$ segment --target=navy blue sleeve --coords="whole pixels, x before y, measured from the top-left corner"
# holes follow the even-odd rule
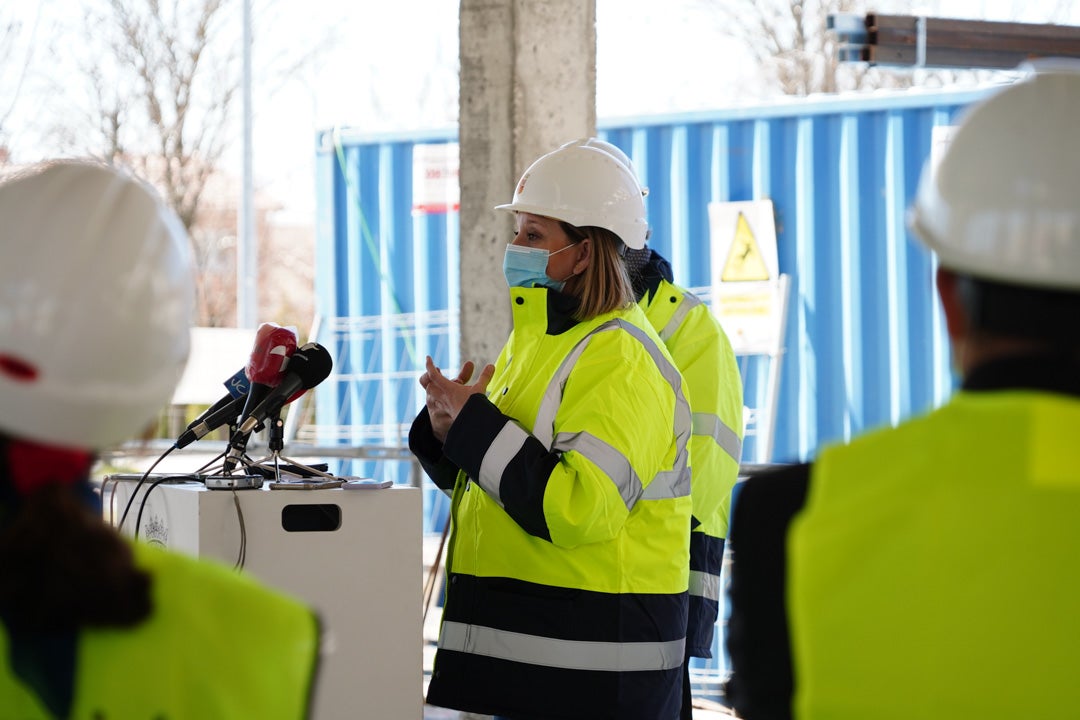
[[[726,698],[742,719],[749,720],[791,719],[794,676],[785,601],[786,583],[786,538],[791,522],[804,505],[809,479],[809,465],[802,464],[771,469],[742,482],[733,502],[728,541],[731,552],[731,562],[728,595],[730,614],[726,627],[726,642],[732,666],[732,674],[725,687]]]
[[[443,446],[434,435],[428,411],[425,406],[413,421],[409,434],[409,447],[425,472],[440,489],[449,492],[453,490],[459,468],[443,452]]]
[[[550,542],[551,538],[543,510],[543,499],[549,478],[560,457],[559,453],[548,451],[538,439],[528,434],[524,442],[504,468],[499,489],[500,499],[507,514],[528,533]],[[475,394],[465,403],[449,431],[442,451],[473,479],[479,478],[482,464],[485,456],[506,424],[513,421],[481,394]]]

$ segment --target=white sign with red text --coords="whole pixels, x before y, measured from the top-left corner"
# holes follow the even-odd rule
[[[459,163],[459,147],[457,143],[441,143],[437,144],[418,144],[413,147],[413,195],[412,210],[414,214],[426,214],[445,213],[460,210]]]

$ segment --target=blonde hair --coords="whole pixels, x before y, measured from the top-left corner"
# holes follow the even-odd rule
[[[580,228],[560,220],[561,225],[572,243],[576,244],[587,238],[591,240],[591,255],[589,264],[583,273],[567,281],[565,291],[579,299],[579,306],[573,317],[580,321],[588,320],[602,314],[629,307],[634,301],[632,285],[621,255],[625,246],[618,236],[609,230],[593,226]]]

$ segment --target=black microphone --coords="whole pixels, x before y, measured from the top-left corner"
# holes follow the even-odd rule
[[[244,419],[230,441],[230,445],[223,463],[223,474],[230,474],[243,457],[252,430],[272,416],[276,417],[285,403],[294,399],[329,376],[332,366],[332,360],[328,351],[317,343],[308,343],[295,351],[289,359],[284,376],[250,411],[251,402],[247,403],[242,414]]]
[[[316,386],[328,377],[332,369],[333,363],[329,352],[318,343],[308,343],[297,350],[290,358],[284,378],[249,412],[245,407],[244,418],[239,427],[239,433],[248,433],[266,419],[279,413],[283,405],[298,391],[303,392]]]
[[[285,369],[296,348],[296,333],[291,329],[267,322],[260,325],[256,332],[255,343],[245,371],[250,387],[240,414],[245,415],[263,400],[267,395],[283,379]],[[243,455],[251,431],[242,432],[234,431],[230,437],[230,446],[224,461],[224,473],[229,474]]]
[[[186,430],[180,435],[174,445],[175,449],[181,449],[200,439],[214,430],[238,418],[245,404],[251,385],[244,368],[243,368],[223,383],[229,392],[210,407],[188,425]]]
[[[229,402],[211,414],[202,416],[201,420],[195,423],[181,434],[173,445],[177,449],[181,449],[200,439],[214,430],[237,420],[249,396],[245,395],[235,398],[229,398]]]

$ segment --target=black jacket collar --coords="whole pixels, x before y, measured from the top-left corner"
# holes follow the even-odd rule
[[[650,255],[644,266],[632,278],[634,293],[639,302],[647,305],[649,297],[654,295],[662,281],[673,282],[673,273],[669,262],[655,251],[650,248]]]
[[[1047,353],[1043,354],[1021,355],[991,360],[976,367],[969,372],[962,385],[965,391],[1021,390],[1041,391],[1080,397],[1080,360],[1066,353]]]

